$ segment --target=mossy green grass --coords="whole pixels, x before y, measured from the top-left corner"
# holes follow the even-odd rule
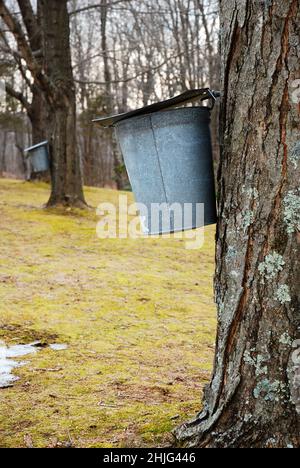
[[[184,241],[179,239],[98,239],[96,235],[96,210],[42,209],[49,195],[49,187],[42,183],[27,183],[11,180],[0,180],[0,220],[1,238],[0,261],[0,339],[7,344],[25,344],[38,340],[44,345],[36,354],[26,357],[27,364],[14,372],[21,378],[13,387],[0,390],[0,447],[155,447],[172,445],[171,429],[200,410],[202,388],[209,380],[212,366],[216,324],[216,313],[213,297],[215,226],[206,229],[204,246],[199,250],[186,250]],[[118,192],[107,189],[85,188],[87,203],[95,209],[100,202],[118,203]],[[68,344],[67,350],[55,351],[45,345],[53,343]]]

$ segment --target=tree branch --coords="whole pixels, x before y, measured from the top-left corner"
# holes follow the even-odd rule
[[[8,94],[15,99],[17,99],[27,111],[30,111],[31,106],[30,104],[22,93],[15,90],[12,86],[7,83],[5,83],[5,86],[7,94]]]
[[[77,14],[94,9],[99,9],[102,7],[100,3],[98,3],[98,4],[86,6],[70,12],[69,15],[71,16]],[[133,1],[131,0],[115,0],[115,1],[108,3],[107,3],[106,7],[111,7],[117,4],[123,3],[127,3]]]
[[[24,68],[22,64],[22,57],[18,52],[18,51],[12,49],[9,44],[5,36],[4,32],[0,29],[0,38],[2,39],[4,46],[0,44],[0,50],[12,56],[20,72],[22,77],[30,89],[33,90],[33,86],[28,77]]]
[[[185,52],[181,52],[181,53],[168,57],[162,62],[159,64],[153,67],[149,67],[146,69],[142,70],[135,75],[123,80],[116,80],[110,81],[110,84],[114,84],[127,83],[134,80],[139,77],[151,72],[157,71],[169,62],[185,54]],[[102,86],[107,84],[106,80],[102,82],[100,81],[84,81],[76,80],[74,81],[80,84],[91,84],[98,85]],[[129,65],[128,63],[125,64]]]
[[[34,51],[41,49],[41,34],[36,17],[33,10],[30,0],[17,0],[22,16],[25,27],[28,35],[31,48]]]
[[[13,15],[7,7],[4,0],[0,0],[0,15],[12,34],[13,34],[18,46],[18,49],[22,57],[26,62],[27,66],[33,77],[42,89],[46,90],[51,91],[51,85],[47,77],[43,73],[42,68],[39,64],[35,59],[33,55],[31,50],[30,45],[27,41],[21,25],[14,17]]]

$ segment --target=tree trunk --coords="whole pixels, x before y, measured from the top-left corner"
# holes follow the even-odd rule
[[[81,168],[76,139],[76,101],[75,88],[71,60],[70,39],[69,18],[67,8],[67,0],[40,0],[42,15],[41,21],[43,26],[44,42],[45,66],[46,72],[53,86],[51,95],[47,96],[49,102],[51,118],[49,123],[50,133],[50,151],[51,155],[52,191],[48,206],[62,205],[82,207],[86,206],[83,193]]]
[[[32,100],[30,104],[26,109],[31,124],[32,132],[32,144],[34,145],[39,143],[48,139],[47,134],[48,124],[47,103],[44,97],[43,93],[37,85],[33,83],[32,88]],[[37,61],[42,67],[43,61],[41,25],[41,11],[39,2],[37,5],[37,10],[35,14],[30,0],[18,0],[18,4],[21,12],[23,21],[28,37],[28,39],[31,49],[35,55]],[[31,180],[43,180],[48,182],[50,178],[50,172],[45,173],[31,173]]]
[[[31,124],[31,128],[32,144],[34,145],[46,140],[48,140],[48,127],[49,117],[47,111],[47,103],[45,99],[43,94],[38,87],[35,86],[33,92],[32,101],[30,107],[27,112]],[[30,179],[33,180],[41,180],[46,182],[50,182],[50,171],[43,173],[32,173]]]
[[[46,104],[45,100],[41,91],[38,88],[34,91],[32,100],[31,107],[28,114],[32,128],[32,145],[37,144],[47,139],[48,122],[48,118]]]
[[[223,93],[221,115],[221,160],[219,170],[219,220],[217,232],[217,265],[215,285],[218,308],[218,331],[214,371],[211,385],[205,389],[204,411],[193,421],[178,428],[175,432],[179,445],[192,447],[275,448],[300,447],[300,362],[299,358],[300,292],[300,242],[299,135],[299,99],[294,91],[295,80],[299,78],[299,33],[300,17],[298,0],[245,1],[221,0],[221,40]]]

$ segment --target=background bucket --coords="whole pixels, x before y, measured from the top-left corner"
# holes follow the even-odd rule
[[[48,146],[48,141],[40,143],[24,150],[26,154],[27,152],[27,156],[30,160],[32,171],[34,173],[45,172],[50,169],[49,153]]]

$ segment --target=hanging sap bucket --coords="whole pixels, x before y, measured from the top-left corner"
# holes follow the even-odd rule
[[[141,217],[144,234],[152,235],[163,234],[194,229],[208,225],[215,224],[217,219],[215,189],[210,126],[210,115],[213,107],[173,107],[196,99],[200,100],[211,99],[214,103],[219,94],[206,89],[189,91],[170,100],[148,106],[142,109],[113,117],[97,119],[93,121],[105,126],[115,126],[116,135],[123,155],[128,174]]]
[[[32,171],[34,173],[46,172],[50,169],[49,154],[48,141],[45,141],[38,144],[28,148],[24,150],[25,154],[30,160]]]

